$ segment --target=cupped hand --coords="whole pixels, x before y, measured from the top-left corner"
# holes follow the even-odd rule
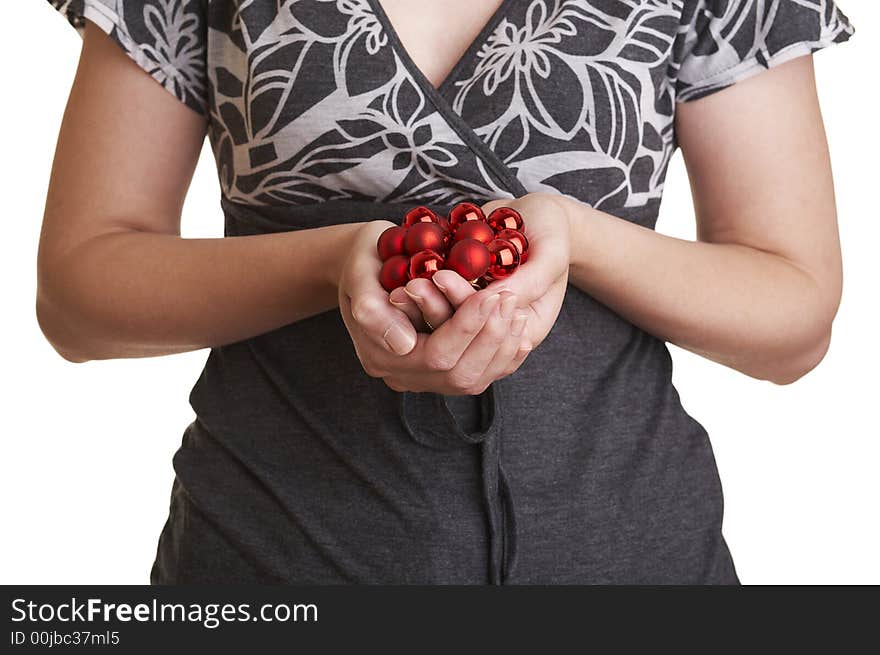
[[[389,301],[389,295],[380,285],[378,279],[381,264],[375,245],[379,234],[393,224],[387,221],[372,221],[363,225],[354,238],[339,279],[339,306],[342,317],[351,337],[358,357],[366,373],[384,380],[389,387],[397,391],[430,391],[451,395],[473,395],[481,393],[494,381],[515,371],[529,352],[520,348],[526,317],[524,312],[515,312],[519,301],[514,293],[486,289],[478,292],[472,290],[460,303],[457,311],[431,334],[417,333],[408,315]]]
[[[526,347],[537,347],[547,335],[557,319],[566,292],[570,260],[570,221],[564,197],[551,194],[533,193],[514,200],[495,200],[483,205],[486,215],[498,207],[505,206],[515,208],[523,216],[525,233],[530,245],[528,259],[508,278],[492,282],[485,290],[510,290],[518,296],[518,308],[527,312],[528,316],[523,342]],[[464,279],[453,271],[438,271],[430,281],[421,279],[410,281],[405,288],[394,290],[390,297],[392,303],[407,315],[414,326],[422,330],[426,321],[436,328],[451,318],[459,305],[472,293],[476,293]]]

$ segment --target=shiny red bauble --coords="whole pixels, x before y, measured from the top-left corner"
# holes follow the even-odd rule
[[[515,245],[520,255],[520,259],[519,263],[522,264],[527,260],[529,245],[528,240],[523,232],[516,229],[508,228],[498,232],[497,238],[502,239],[506,239]]]
[[[450,250],[445,263],[445,268],[456,272],[466,280],[472,282],[484,275],[492,262],[490,252],[484,243],[472,238],[466,238],[456,242]]]
[[[377,251],[383,262],[379,277],[382,287],[389,292],[415,278],[432,278],[437,271],[445,269],[454,271],[476,288],[483,289],[493,281],[508,277],[526,260],[529,250],[529,242],[524,233],[522,218],[516,210],[503,206],[490,213],[488,219],[477,204],[463,202],[453,206],[447,217],[439,215],[426,206],[419,206],[407,211],[401,225],[388,228],[378,238]]]
[[[403,227],[410,227],[418,223],[423,222],[431,223],[432,222],[437,222],[439,217],[435,212],[424,206],[418,206],[406,212],[403,222]]]
[[[407,232],[407,228],[400,226],[393,226],[385,230],[379,237],[377,244],[377,248],[380,259],[384,261],[395,255],[400,255],[405,254],[404,238]]]
[[[459,241],[465,239],[474,239],[484,244],[488,243],[497,236],[494,231],[485,221],[468,221],[460,225],[454,234],[454,241]]]
[[[432,250],[423,250],[412,255],[409,261],[409,273],[410,279],[423,278],[430,279],[437,271],[442,269],[444,265],[444,258],[438,253]]]
[[[444,251],[448,237],[448,233],[441,227],[437,224],[432,222],[420,222],[407,229],[407,232],[404,238],[404,246],[406,254],[412,255],[423,250],[433,250],[439,253]]]
[[[471,203],[464,202],[456,205],[450,210],[448,218],[451,230],[455,231],[463,224],[469,221],[485,221],[485,216],[481,208]]]
[[[393,255],[383,263],[379,278],[380,283],[385,290],[389,292],[398,287],[406,284],[409,278],[410,258],[404,255]]]
[[[491,262],[486,272],[485,276],[490,280],[497,280],[505,278],[511,274],[518,268],[520,261],[520,255],[515,245],[506,239],[498,239],[496,238],[486,246],[491,256]]]
[[[511,229],[522,230],[523,226],[523,220],[518,211],[508,207],[499,207],[491,212],[485,221],[497,232],[506,229]]]

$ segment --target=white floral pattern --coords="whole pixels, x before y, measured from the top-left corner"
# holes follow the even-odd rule
[[[158,0],[158,4],[145,4],[143,10],[144,24],[152,37],[151,41],[139,45],[140,51],[146,59],[153,63],[147,71],[174,94],[180,96],[190,93],[201,98],[204,94],[205,43],[199,31],[200,21],[197,15],[185,11],[183,3],[173,0]]]
[[[675,148],[674,123],[675,103],[704,97],[758,71],[847,38],[853,29],[831,0],[553,0],[506,0],[439,90],[431,88],[404,51],[376,0],[51,0],[77,27],[90,18],[111,35],[146,71],[189,106],[207,116],[223,192],[229,200],[252,205],[305,204],[340,199],[449,205],[462,200],[482,200],[533,191],[560,192],[610,212],[658,204],[668,163]]]
[[[675,102],[689,100],[731,84],[763,64],[782,62],[777,51],[797,45],[786,53],[811,51],[851,33],[851,28],[832,3],[791,0],[687,3],[673,0],[626,0],[610,12],[608,3],[585,0],[530,0],[517,15],[505,17],[481,46],[474,66],[454,82],[453,107],[515,172],[528,190],[566,193],[601,208],[638,207],[660,200],[667,166],[675,146],[673,126]],[[784,7],[800,7],[800,26],[773,22]],[[774,52],[767,50],[768,35],[788,32]],[[711,86],[696,77],[713,67],[720,69]],[[709,47],[709,35],[721,44],[722,52]],[[749,47],[737,51],[735,44],[744,41]]]
[[[380,48],[386,45],[388,41],[387,36],[382,29],[380,22],[367,5],[357,0],[337,0],[337,6],[340,12],[351,17],[349,23],[349,31],[354,34],[363,34],[366,40],[366,49],[368,54],[373,55],[377,54]]]

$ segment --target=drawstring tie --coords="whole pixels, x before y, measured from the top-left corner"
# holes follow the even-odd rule
[[[487,514],[490,541],[489,578],[492,585],[504,585],[513,573],[516,562],[516,538],[517,532],[513,497],[501,461],[501,418],[498,382],[494,382],[479,396],[481,421],[479,431],[467,432],[462,429],[441,393],[426,392],[422,393],[406,391],[399,393],[399,412],[402,423],[412,439],[421,445],[440,450],[477,445],[480,447],[482,492]]]

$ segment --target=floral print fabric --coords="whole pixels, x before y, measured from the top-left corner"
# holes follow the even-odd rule
[[[673,128],[676,103],[704,97],[766,68],[848,38],[853,28],[831,0],[506,0],[439,89],[431,87],[408,58],[377,0],[50,0],[79,28],[90,19],[117,41],[142,68],[189,107],[206,116],[224,196],[247,205],[309,204],[336,199],[447,205],[463,200],[483,200],[535,191],[564,193],[604,210],[642,207],[661,198],[667,164],[675,147]]]

